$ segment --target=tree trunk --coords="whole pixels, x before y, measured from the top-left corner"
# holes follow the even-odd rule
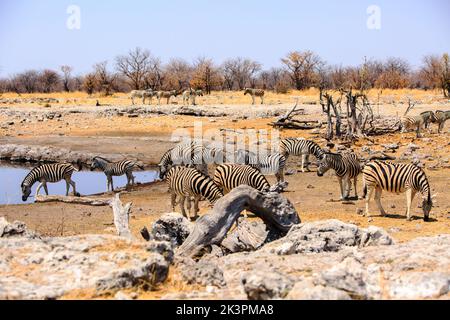
[[[277,193],[263,193],[243,184],[219,200],[211,211],[197,220],[193,231],[185,241],[179,248],[177,253],[181,256],[185,256],[192,257],[196,255],[205,247],[214,244],[219,245],[222,241],[243,210],[249,211],[262,218],[267,227],[285,233],[295,224],[300,223],[300,219],[296,210],[289,200]]]

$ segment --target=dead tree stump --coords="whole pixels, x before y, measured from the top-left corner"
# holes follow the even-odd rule
[[[294,224],[300,223],[300,219],[296,210],[290,201],[277,193],[264,193],[256,190],[248,186],[243,185],[236,188],[219,200],[211,211],[198,219],[191,234],[178,249],[178,255],[192,257],[196,255],[205,247],[214,244],[219,245],[222,241],[243,210],[250,211],[262,219],[269,229],[274,229],[283,233],[287,233]]]
[[[118,235],[124,237],[132,239],[133,237],[131,232],[129,228],[129,212],[131,208],[132,203],[127,203],[123,205],[119,197],[119,193],[117,193],[111,201],[111,206],[113,210],[114,219],[114,223]]]

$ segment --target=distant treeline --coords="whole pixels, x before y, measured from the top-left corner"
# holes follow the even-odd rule
[[[85,91],[90,94],[100,92],[108,95],[114,92],[126,92],[133,89],[146,89],[163,90],[192,88],[205,90],[207,94],[214,90],[241,90],[246,87],[260,88],[286,94],[291,88],[300,90],[312,87],[318,87],[330,89],[349,88],[364,90],[374,88],[400,89],[405,88],[440,89],[446,97],[449,97],[450,87],[449,54],[431,55],[423,57],[421,66],[417,69],[413,69],[408,62],[400,58],[389,58],[383,61],[365,59],[359,66],[328,65],[322,58],[312,51],[293,51],[281,59],[282,66],[265,70],[260,63],[248,58],[231,58],[219,65],[211,59],[202,57],[190,63],[182,59],[173,59],[163,65],[160,58],[152,56],[148,50],[137,48],[125,55],[116,57],[112,64],[105,61],[95,64],[89,74],[75,76],[73,68],[69,66],[61,66],[59,70],[28,70],[0,80],[0,92],[35,93],[33,92]]]

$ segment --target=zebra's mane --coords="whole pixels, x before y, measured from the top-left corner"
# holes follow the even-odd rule
[[[105,158],[100,156],[97,156],[92,159],[96,160],[94,159],[100,159],[105,161],[109,163],[111,163],[111,161]]]

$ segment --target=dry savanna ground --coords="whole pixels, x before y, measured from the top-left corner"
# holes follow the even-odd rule
[[[420,146],[420,153],[429,154],[433,160],[424,160],[425,166],[432,188],[432,192],[437,194],[436,204],[432,212],[433,222],[425,224],[421,219],[421,209],[417,207],[417,198],[414,204],[414,214],[416,218],[412,223],[404,220],[405,206],[405,195],[383,194],[383,203],[390,216],[379,217],[373,202],[371,206],[374,217],[370,220],[357,214],[357,210],[364,207],[364,202],[360,200],[345,204],[338,202],[339,192],[337,180],[331,172],[321,179],[316,175],[314,164],[311,172],[287,176],[289,186],[285,194],[295,205],[303,221],[334,218],[364,226],[372,224],[386,228],[400,241],[431,234],[448,233],[450,229],[450,206],[447,200],[450,175],[448,167],[435,170],[426,169],[439,159],[449,160],[450,154],[448,124],[443,134],[438,135],[434,127],[432,133],[425,132],[423,139],[415,139],[414,133],[388,135],[373,138],[372,142],[362,139],[353,147],[357,152],[369,142],[373,150],[382,150],[381,144],[397,142],[401,148],[393,155],[398,157],[410,142]],[[48,145],[88,151],[98,150],[106,153],[139,154],[147,163],[156,164],[164,151],[168,148],[170,136],[175,129],[184,128],[192,131],[194,122],[201,122],[204,130],[213,129],[270,129],[271,118],[232,119],[228,117],[211,118],[176,115],[154,115],[136,118],[99,116],[95,113],[75,113],[65,115],[63,121],[31,122],[18,123],[2,132],[2,143],[14,143]],[[110,208],[55,203],[41,204],[0,206],[0,215],[12,220],[23,220],[31,227],[46,235],[70,235],[84,233],[109,233],[114,232]],[[148,226],[162,214],[171,210],[166,184],[160,182],[149,185],[138,186],[121,196],[123,200],[133,202],[131,226],[137,235],[141,227]],[[373,90],[369,94],[371,101],[381,101],[378,108],[382,116],[404,114],[406,98],[412,98],[418,103],[412,114],[431,109],[449,109],[449,103],[436,92],[428,92],[416,90],[393,90],[381,92]],[[50,110],[63,110],[75,101],[85,108],[92,109],[91,100],[100,100],[101,104],[117,105],[130,103],[125,94],[117,94],[111,97],[89,97],[83,93],[36,95],[23,95],[19,97],[12,92],[1,96],[5,99],[25,99],[28,103],[12,102],[3,105],[2,109],[21,110],[25,112],[41,108],[48,109],[29,101],[36,98],[54,98],[60,102],[51,105]],[[287,95],[267,93],[267,105],[254,107],[271,109],[278,100],[288,108],[298,96],[306,111],[305,119],[323,119],[320,106],[316,104],[319,91],[312,89],[304,92],[293,92]],[[199,99],[200,107],[214,106],[221,101],[226,104],[224,108],[235,109],[249,108],[249,98],[238,92],[215,93]],[[302,137],[314,139],[324,146],[324,141],[319,135],[307,130],[282,130],[281,137]],[[289,168],[298,168],[299,159],[291,158]],[[207,212],[209,208],[207,204],[202,203],[201,213]],[[3,113],[0,117],[0,124],[9,120]],[[361,177],[357,188],[361,195]],[[275,181],[274,177],[269,177],[271,182]]]

